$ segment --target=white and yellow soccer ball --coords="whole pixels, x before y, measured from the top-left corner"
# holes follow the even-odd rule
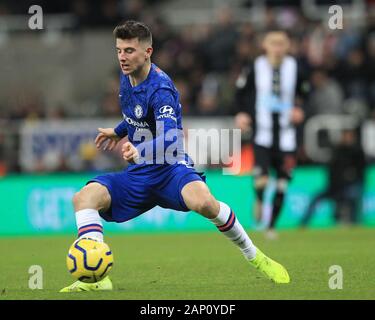
[[[69,271],[75,279],[83,282],[90,283],[98,282],[108,275],[113,266],[113,255],[109,247],[106,243],[90,238],[82,238],[75,241],[70,248],[66,260],[67,266]]]

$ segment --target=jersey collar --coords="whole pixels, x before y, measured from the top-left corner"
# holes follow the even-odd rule
[[[133,87],[132,88],[133,91],[136,92],[144,91],[145,89],[145,88],[150,81],[155,71],[156,70],[154,70],[156,66],[152,63],[151,66],[149,73],[146,79],[139,84]],[[128,79],[128,80],[130,84],[129,76]]]

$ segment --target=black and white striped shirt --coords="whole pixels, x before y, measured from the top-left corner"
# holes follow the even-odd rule
[[[253,140],[255,144],[268,148],[284,151],[295,151],[297,146],[296,131],[295,127],[291,122],[291,111],[295,104],[295,99],[297,95],[304,99],[308,91],[305,80],[295,58],[291,56],[285,56],[281,64],[275,68],[270,64],[266,56],[264,55],[257,57],[254,62],[243,70],[236,83],[237,88],[236,103],[240,111],[244,111],[250,113],[253,121]]]

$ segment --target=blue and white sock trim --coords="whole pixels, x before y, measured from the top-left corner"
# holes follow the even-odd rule
[[[228,231],[232,228],[235,223],[236,219],[236,217],[233,211],[231,209],[231,212],[227,221],[224,225],[218,226],[217,227],[220,232],[224,232]]]
[[[99,224],[90,224],[88,225],[82,226],[78,231],[78,237],[80,237],[88,233],[93,232],[97,232],[103,234],[103,227]]]

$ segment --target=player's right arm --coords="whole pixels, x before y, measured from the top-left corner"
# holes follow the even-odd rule
[[[100,149],[104,144],[104,150],[113,150],[118,143],[122,138],[122,137],[117,134],[115,128],[98,128],[99,133],[95,139],[95,143],[97,148]]]
[[[236,127],[239,128],[245,132],[250,130],[252,125],[252,121],[255,111],[255,77],[253,68],[252,64],[242,69],[242,71],[236,81],[235,104],[235,112],[236,110],[235,123]]]

